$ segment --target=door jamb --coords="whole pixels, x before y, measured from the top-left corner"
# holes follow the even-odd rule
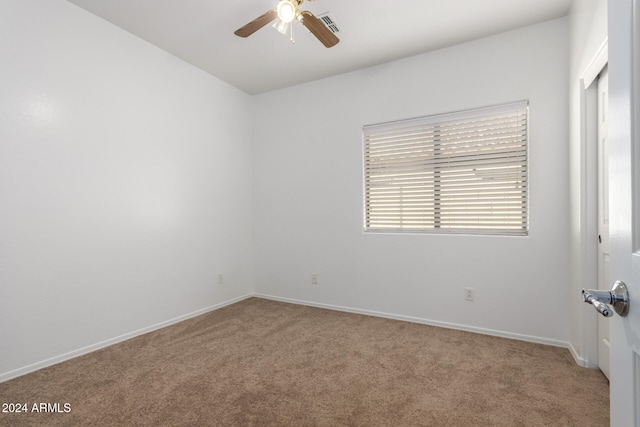
[[[580,80],[580,250],[579,255],[578,282],[580,287],[597,289],[597,265],[598,205],[597,126],[598,99],[597,86],[593,84],[608,62],[608,38],[603,43],[585,69]],[[581,367],[598,368],[598,343],[597,314],[595,310],[583,304],[579,314],[581,328],[580,339],[580,353],[573,356]]]

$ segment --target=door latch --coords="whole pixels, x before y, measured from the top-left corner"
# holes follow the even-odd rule
[[[582,291],[583,301],[593,305],[595,309],[605,317],[609,317],[613,316],[613,312],[609,306],[610,304],[617,314],[623,317],[627,316],[629,309],[629,298],[627,286],[623,281],[616,281],[612,286],[611,290],[607,291],[584,289]]]

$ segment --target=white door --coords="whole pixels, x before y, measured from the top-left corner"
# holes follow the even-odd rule
[[[640,426],[640,122],[640,98],[638,94],[640,90],[640,12],[640,0],[608,0],[609,90],[609,161],[610,257],[610,281],[621,280],[627,284],[630,296],[629,313],[625,318],[615,315],[610,318],[610,389],[611,425],[615,427]]]
[[[608,72],[606,68],[601,72],[598,82],[598,243],[598,290],[608,290],[611,286],[609,275],[610,248],[609,241],[609,187],[608,124]],[[609,328],[610,322],[608,318],[599,315],[598,320],[598,365],[607,378],[610,378],[609,368],[610,358]]]

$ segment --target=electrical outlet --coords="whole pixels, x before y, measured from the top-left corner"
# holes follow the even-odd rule
[[[464,290],[465,296],[465,300],[469,301],[473,301],[474,299],[474,289],[472,288],[465,288]]]
[[[219,273],[218,276],[218,284],[224,284],[224,278],[223,274]]]
[[[311,283],[315,285],[318,284],[318,275],[314,273],[312,274],[311,275]]]

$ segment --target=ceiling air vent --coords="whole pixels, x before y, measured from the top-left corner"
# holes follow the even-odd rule
[[[330,30],[335,34],[341,31],[331,16],[328,13],[328,12],[321,15],[318,15],[317,18]]]

